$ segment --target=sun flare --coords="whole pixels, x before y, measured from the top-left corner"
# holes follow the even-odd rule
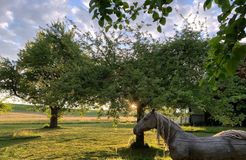
[[[130,105],[131,109],[136,109],[137,107],[138,106],[134,103],[133,103]]]

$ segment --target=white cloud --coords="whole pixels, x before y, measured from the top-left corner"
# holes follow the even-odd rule
[[[48,1],[50,0],[40,1],[20,0],[16,0],[15,3],[7,0],[2,0],[0,3],[0,35],[1,35],[0,39],[1,43],[0,54],[1,56],[5,56],[13,59],[17,59],[17,55],[18,51],[22,48],[27,41],[32,39],[35,35],[40,26],[44,26],[52,21],[59,19],[63,19],[70,11],[69,10],[68,4],[66,0],[60,1],[62,0],[56,0]]]
[[[10,11],[6,11],[6,15],[8,18],[9,19],[12,21],[14,20],[13,13]]]
[[[8,40],[2,40],[2,41],[11,45],[19,46],[19,43],[14,42],[16,41]]]
[[[84,5],[85,6],[88,8],[89,8],[89,4],[90,0],[81,0],[81,1]]]
[[[77,7],[73,7],[71,10],[72,13],[74,14],[78,14],[80,11],[81,10]]]
[[[244,38],[240,40],[240,43],[242,43],[246,44],[246,38]]]
[[[7,29],[8,25],[8,23],[7,22],[4,22],[0,23],[0,28],[5,29]]]

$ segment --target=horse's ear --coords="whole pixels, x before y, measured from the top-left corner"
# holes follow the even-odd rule
[[[155,108],[153,108],[151,112],[154,113],[155,112]]]

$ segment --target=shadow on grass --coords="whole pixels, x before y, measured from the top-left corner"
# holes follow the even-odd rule
[[[30,141],[34,139],[41,138],[41,136],[28,136],[14,137],[10,135],[5,135],[7,136],[1,136],[0,139],[0,148],[6,147],[17,144],[26,142]]]
[[[163,150],[161,149],[156,148],[152,147],[147,148],[135,149],[128,147],[126,148],[122,148],[118,150],[118,153],[121,158],[122,156],[122,159],[137,160],[151,160],[155,159],[156,156],[161,157],[163,157]]]
[[[124,147],[122,148],[115,148],[115,152],[109,151],[111,152],[103,151],[89,152],[85,153],[83,158],[81,158],[85,160],[92,159],[108,159],[106,158],[115,159],[113,158],[117,159],[136,160],[154,160],[156,156],[157,157],[163,157],[163,151],[162,149],[154,148],[155,147],[137,149],[133,149],[129,147]]]

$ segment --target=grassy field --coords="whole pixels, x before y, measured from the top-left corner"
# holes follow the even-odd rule
[[[133,123],[125,120],[116,127],[113,127],[112,122],[106,119],[99,120],[95,119],[82,119],[76,120],[66,117],[60,122],[61,128],[53,130],[49,129],[44,129],[43,126],[48,123],[48,119],[39,120],[31,117],[37,115],[36,113],[23,113],[23,109],[22,112],[9,113],[8,115],[16,114],[14,119],[8,119],[6,115],[0,115],[0,159],[3,160],[42,159],[69,159],[102,160],[106,159],[111,160],[115,159],[118,160],[125,159],[134,160],[132,159],[150,160],[154,159],[167,160],[171,158],[163,158],[163,145],[157,145],[156,135],[155,131],[146,132],[144,141],[150,145],[150,149],[133,150],[129,148],[129,146],[134,138],[132,131]],[[229,128],[217,127],[183,127],[184,130],[191,132],[199,136],[208,136]],[[28,121],[24,119],[29,117]]]
[[[26,123],[0,124],[0,159],[66,159],[152,159],[157,158],[161,159],[163,153],[161,148],[156,143],[155,134],[151,132],[146,133],[146,141],[150,144],[151,148],[145,151],[139,150],[133,150],[129,149],[129,144],[133,138],[132,129],[133,124],[127,123],[120,123],[117,128],[113,127],[111,122],[72,122],[70,123],[62,123],[62,128],[53,130],[47,129],[42,129],[43,125],[42,123]]]
[[[38,108],[33,106],[33,105],[17,104],[8,104],[11,106],[12,110],[12,112],[17,112],[32,113],[44,113],[40,111],[39,112]],[[97,111],[95,110],[89,110],[91,111],[87,111],[83,116],[84,117],[97,117]],[[81,116],[81,114],[79,110],[75,110],[70,112],[65,112],[64,114],[68,116]]]

